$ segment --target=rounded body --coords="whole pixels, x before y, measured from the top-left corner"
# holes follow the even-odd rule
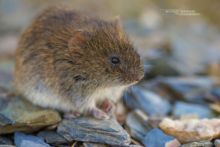
[[[117,71],[107,60],[110,55],[120,54],[124,52],[126,55],[126,51],[117,51],[121,40],[128,40],[121,37],[118,29],[114,23],[105,21],[92,17],[88,17],[69,8],[63,7],[59,8],[55,7],[46,10],[36,18],[33,22],[21,36],[16,53],[15,83],[18,91],[24,95],[28,100],[37,105],[44,107],[57,109],[64,112],[72,112],[76,111],[84,114],[86,111],[95,107],[105,99],[110,99],[114,101],[117,101],[124,89],[137,80],[133,81],[128,81],[121,83],[117,76],[119,72],[119,66]],[[140,71],[137,76],[141,77],[143,76],[142,67],[140,67]],[[125,46],[131,44],[121,43]],[[139,58],[139,56],[135,54],[135,58]],[[126,79],[131,79],[131,77],[127,77]],[[118,35],[117,39],[113,38]],[[114,45],[114,49],[110,48]],[[114,58],[114,64],[116,63]]]

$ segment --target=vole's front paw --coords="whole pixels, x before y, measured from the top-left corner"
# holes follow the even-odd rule
[[[108,114],[111,115],[114,113],[115,107],[113,103],[114,102],[109,101],[111,100],[105,99],[101,105],[101,109]]]
[[[64,116],[65,119],[69,119],[76,118],[82,115],[78,112],[68,112],[70,113],[65,113]]]
[[[89,111],[90,114],[97,119],[109,119],[110,118],[106,113],[99,109],[95,107],[96,108],[91,108]]]

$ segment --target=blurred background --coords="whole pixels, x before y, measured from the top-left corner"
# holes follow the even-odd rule
[[[123,22],[124,27],[137,48],[146,62],[154,62],[150,64],[156,65],[148,75],[146,78],[152,78],[159,75],[180,75],[209,74],[218,77],[220,73],[219,69],[220,55],[220,2],[217,0],[207,1],[209,0],[193,0],[195,1],[185,0],[178,1],[172,0],[167,1],[161,0],[108,0],[63,0],[62,3],[66,3],[73,6],[76,9],[99,16],[105,19],[111,19],[115,16],[120,16]],[[52,4],[59,4],[60,0],[0,0],[0,84],[6,87],[10,87],[12,77],[14,53],[19,36],[21,33],[37,14],[43,9]]]

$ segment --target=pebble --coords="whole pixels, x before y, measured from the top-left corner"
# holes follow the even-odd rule
[[[61,120],[59,113],[53,110],[43,109],[33,105],[29,102],[15,95],[10,94],[9,90],[6,95],[4,90],[4,93],[5,94],[1,94],[2,91],[0,89],[0,134],[7,134],[12,133],[18,131],[35,131],[40,129],[43,127],[45,127],[56,124]]]
[[[169,147],[171,147],[171,144],[174,146],[172,147],[176,147],[180,146],[180,144],[174,137],[167,135],[161,131],[162,130],[155,128],[157,129],[153,129],[148,132],[144,138],[143,141],[142,141],[145,146],[150,147],[166,147],[164,146],[168,147],[169,144]],[[172,142],[174,143],[170,143]],[[175,143],[175,146],[174,145]]]
[[[128,134],[114,118],[107,120],[98,120],[94,118],[86,117],[80,117],[82,118],[70,119],[62,120],[60,124],[58,126],[57,132],[70,142],[74,140],[78,141],[89,142],[105,144],[123,146],[128,145],[131,141],[130,137]]]
[[[181,145],[181,147],[213,147],[213,146],[212,142],[208,141],[202,141],[198,142],[194,142]]]
[[[220,119],[214,118],[216,119],[192,119],[178,120],[174,120],[167,118],[165,118],[159,125],[162,130],[167,134],[175,137],[182,143],[186,143],[205,140],[210,140],[214,139],[219,136],[220,136]]]
[[[132,86],[129,92],[125,93],[124,97],[124,101],[126,105],[130,108],[135,109],[139,109],[146,113],[150,116],[165,116],[169,113],[171,109],[171,105],[169,102],[158,95],[139,86]]]
[[[40,137],[45,140],[46,143],[55,145],[64,144],[68,142],[65,138],[56,132],[54,131],[42,131],[38,133],[37,136]]]
[[[27,135],[25,134],[20,132],[16,132],[14,136],[15,143],[16,147],[50,147],[50,145],[45,143],[40,137],[35,136],[31,135]]]
[[[153,128],[147,124],[148,118],[143,112],[139,110],[136,110],[128,114],[126,121],[126,123],[129,129],[130,133],[130,134],[133,138],[138,140],[139,141],[143,140],[144,137],[149,130]]]

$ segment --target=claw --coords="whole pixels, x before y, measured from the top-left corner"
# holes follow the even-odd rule
[[[64,118],[69,119],[76,118],[82,115],[78,112],[69,112],[71,113],[66,113],[64,114]]]
[[[95,107],[95,108],[90,109],[90,111],[91,115],[95,117],[97,119],[109,119],[110,118],[106,113],[99,109]]]

